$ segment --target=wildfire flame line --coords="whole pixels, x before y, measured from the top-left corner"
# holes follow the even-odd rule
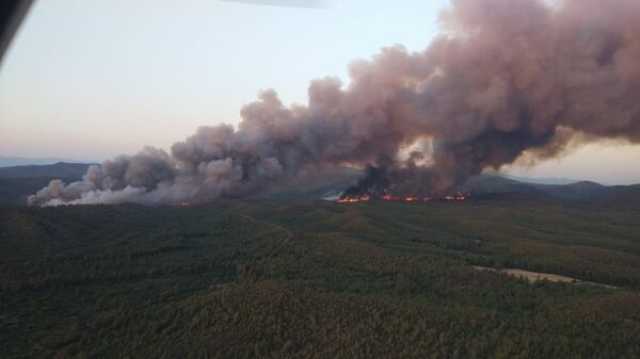
[[[456,202],[466,201],[470,196],[469,194],[461,193],[456,193],[456,194],[444,196],[445,197],[436,198],[428,196],[424,197],[412,195],[408,196],[396,196],[387,194],[375,199],[388,202],[403,202],[407,203],[430,202],[436,200]],[[336,202],[342,204],[350,204],[366,202],[370,202],[374,199],[371,195],[365,194],[366,195],[352,196],[344,196],[338,199]]]

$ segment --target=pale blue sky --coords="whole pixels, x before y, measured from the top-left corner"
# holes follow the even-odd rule
[[[290,8],[252,5],[211,0],[38,0],[26,20],[0,71],[0,155],[102,160],[121,153],[133,153],[146,144],[168,149],[170,144],[193,133],[197,126],[224,123],[238,123],[240,106],[254,99],[260,89],[275,88],[286,102],[306,102],[307,87],[310,79],[332,75],[346,79],[347,65],[355,59],[369,57],[385,45],[402,44],[411,50],[423,50],[437,31],[437,13],[448,1],[331,0],[327,9]],[[622,146],[603,151],[601,146],[591,147],[560,161],[548,163],[530,171],[529,175],[590,178],[610,182],[640,182],[640,170],[627,164],[640,162],[640,149]],[[598,161],[605,161],[610,168],[604,170]],[[614,168],[617,162],[625,164]]]

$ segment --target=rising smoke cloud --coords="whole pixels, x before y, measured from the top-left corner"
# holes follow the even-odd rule
[[[450,8],[441,14],[442,33],[422,52],[410,53],[401,46],[387,47],[369,61],[357,61],[350,65],[350,83],[346,86],[333,77],[311,81],[308,106],[284,106],[273,89],[262,92],[257,101],[247,105],[241,110],[242,120],[237,129],[227,125],[199,128],[194,135],[173,145],[170,154],[158,149],[146,148],[136,155],[119,157],[90,168],[82,181],[69,184],[55,181],[28,199],[31,205],[46,205],[132,202],[154,204],[205,201],[221,197],[239,197],[267,189],[274,184],[309,171],[322,172],[322,168],[344,165],[380,167],[388,172],[415,173],[418,168],[428,171],[419,184],[428,192],[443,192],[487,168],[497,168],[513,162],[524,154],[545,158],[562,153],[577,134],[584,139],[613,138],[640,143],[640,3],[636,0],[568,0],[551,2],[539,0],[453,0]],[[402,152],[417,146],[409,159],[402,159]]]

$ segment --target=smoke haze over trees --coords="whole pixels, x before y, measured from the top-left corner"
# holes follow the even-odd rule
[[[454,0],[451,7],[441,14],[442,31],[423,52],[411,53],[399,45],[383,49],[369,61],[360,61],[350,64],[350,83],[345,85],[335,78],[313,80],[308,88],[309,100],[306,106],[284,106],[274,90],[263,91],[256,101],[245,106],[241,112],[243,119],[237,128],[227,125],[199,128],[194,135],[173,145],[170,152],[147,147],[136,155],[119,157],[90,168],[82,181],[68,184],[55,180],[29,199],[32,205],[84,204],[132,202],[154,204],[204,201],[222,197],[238,197],[264,190],[287,179],[303,176],[321,177],[331,169],[343,165],[383,168],[385,173],[398,174],[385,179],[391,185],[408,177],[419,178],[419,186],[427,193],[443,193],[486,168],[499,168],[526,155],[534,160],[557,156],[574,143],[609,138],[624,140],[636,143],[640,141],[640,102],[636,99],[640,86],[640,3],[633,0],[567,0],[550,3],[539,0]]]

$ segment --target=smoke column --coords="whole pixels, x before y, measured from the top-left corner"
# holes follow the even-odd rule
[[[148,204],[166,204],[212,200],[221,197],[238,197],[264,190],[275,184],[311,171],[322,176],[323,168],[344,165],[381,167],[385,173],[420,174],[420,186],[426,191],[436,193],[445,191],[487,168],[498,168],[511,163],[524,154],[542,159],[560,154],[577,135],[584,141],[608,137],[640,143],[640,2],[636,0],[568,0],[551,2],[540,0],[453,0],[451,7],[441,14],[442,32],[423,52],[409,53],[401,46],[385,48],[369,61],[359,61],[350,65],[350,83],[345,86],[333,77],[310,82],[308,106],[284,107],[273,89],[261,93],[257,101],[246,105],[241,112],[243,119],[237,128],[226,125],[199,128],[194,135],[173,145],[170,152],[147,147],[134,156],[122,156],[89,169],[82,181],[69,184],[55,181],[28,199],[31,205],[46,205],[132,202]],[[402,159],[401,153],[412,147],[418,147],[408,159]]]

